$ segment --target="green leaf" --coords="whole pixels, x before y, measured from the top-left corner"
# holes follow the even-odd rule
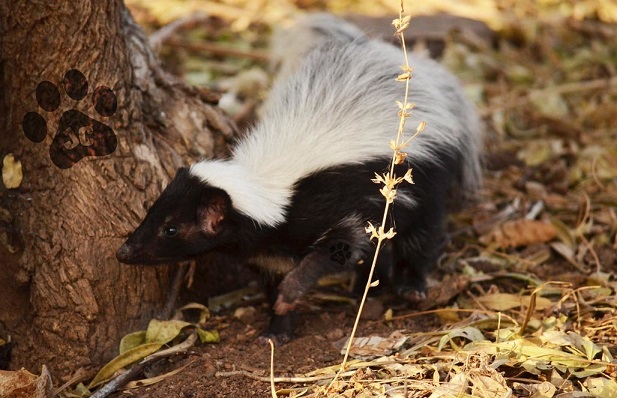
[[[161,343],[146,343],[125,352],[116,357],[102,368],[100,370],[88,386],[88,390],[102,383],[110,378],[119,370],[133,363],[138,361],[159,350],[164,345]]]
[[[220,342],[220,338],[219,334],[217,330],[207,331],[209,330],[204,330],[200,328],[196,328],[196,331],[198,335],[201,342],[204,343],[216,343]]]
[[[456,337],[460,337],[464,338],[473,342],[478,341],[482,341],[486,339],[480,330],[474,327],[467,327],[463,328],[457,328],[450,331],[440,339],[437,349],[441,351],[446,344]]]
[[[171,341],[178,336],[182,329],[188,326],[192,326],[192,324],[188,322],[176,320],[165,321],[161,321],[153,319],[150,322],[146,331],[145,340],[148,343],[156,343],[165,344]]]
[[[185,310],[199,310],[200,312],[198,324],[204,324],[210,317],[210,313],[208,307],[202,304],[196,303],[190,303],[180,308],[175,312],[178,313]]]
[[[121,341],[119,347],[119,353],[122,354],[127,351],[136,347],[146,342],[146,331],[139,331],[137,332],[131,333],[124,336]]]

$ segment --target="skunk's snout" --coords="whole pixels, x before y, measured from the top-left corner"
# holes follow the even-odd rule
[[[116,254],[116,258],[121,262],[126,264],[134,262],[132,261],[134,257],[134,251],[132,247],[126,243],[124,243],[118,250]]]

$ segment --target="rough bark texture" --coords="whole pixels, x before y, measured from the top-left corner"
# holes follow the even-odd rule
[[[12,368],[27,367],[36,373],[45,363],[56,376],[65,376],[78,368],[98,365],[116,354],[118,340],[127,332],[139,329],[162,308],[171,269],[167,267],[144,268],[120,265],[115,258],[115,252],[128,232],[135,227],[170,176],[189,159],[223,155],[236,129],[216,107],[217,97],[209,92],[188,88],[161,71],[144,35],[134,23],[121,1],[10,1],[0,2],[0,158],[11,153],[23,164],[23,181],[17,189],[8,189],[0,183],[0,338],[10,336],[17,344],[13,352]],[[117,136],[117,148],[111,155],[85,158],[69,168],[61,169],[52,164],[49,151],[63,111],[75,109],[111,127]],[[89,83],[87,96],[79,101],[69,98],[62,87],[63,75],[70,69],[80,69]],[[61,106],[53,112],[44,111],[37,103],[35,89],[43,79],[54,83],[61,93]],[[46,137],[39,144],[27,139],[22,126],[24,114],[34,110],[45,118],[48,128]],[[95,111],[92,94],[98,85],[110,86],[117,98],[117,112],[106,118]]]

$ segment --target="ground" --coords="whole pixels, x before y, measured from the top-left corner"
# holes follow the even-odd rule
[[[188,365],[179,373],[151,387],[142,387],[113,395],[116,397],[232,397],[270,397],[269,371],[270,365],[270,347],[259,343],[256,338],[267,323],[267,310],[259,305],[255,321],[247,325],[230,314],[218,317],[207,325],[218,329],[221,335],[221,342],[217,344],[209,344],[196,347],[187,354],[172,359],[163,365],[156,368],[155,372],[159,374]],[[275,348],[275,371],[277,377],[288,377],[335,365],[341,361],[340,349],[335,348],[335,344],[344,338],[353,325],[356,312],[352,305],[322,305],[302,309],[298,319],[297,338],[289,343]],[[406,320],[395,321],[386,324],[380,321],[365,321],[360,325],[359,335],[379,335],[386,336],[396,330],[404,329],[410,332],[434,329],[436,323],[433,316],[427,315]],[[256,376],[261,376],[265,380],[256,380],[243,374],[232,375],[237,371],[244,371]],[[298,386],[298,383],[281,383],[276,388]]]
[[[393,395],[407,389],[407,396],[426,396],[464,388],[473,396],[484,396],[481,389],[526,397],[542,386],[545,396],[562,396],[578,390],[609,397],[616,387],[601,375],[615,375],[614,357],[617,337],[615,292],[617,267],[617,176],[616,71],[617,57],[615,19],[597,2],[587,1],[571,8],[520,2],[513,8],[496,1],[492,7],[449,8],[440,1],[435,11],[422,8],[417,13],[447,10],[488,23],[465,20],[449,32],[435,28],[453,23],[449,17],[418,21],[417,32],[412,18],[412,36],[460,77],[486,123],[485,184],[479,203],[452,215],[449,226],[451,242],[432,276],[428,298],[415,309],[382,295],[371,299],[369,320],[361,320],[356,336],[388,336],[399,329],[407,338],[406,350],[393,357],[379,351],[370,360],[392,360],[398,364],[392,367],[371,362],[371,367],[359,368],[322,396],[355,397]],[[255,342],[268,319],[263,300],[248,304],[257,311],[254,318],[236,319],[233,308],[214,315],[203,327],[220,330],[219,344],[199,345],[147,373],[143,378],[186,367],[155,385],[119,392],[114,396],[187,397],[270,397],[270,348]],[[267,65],[263,63],[267,32],[273,20],[256,13],[234,20],[230,33],[225,9],[219,17],[170,39],[163,53],[170,68],[194,84],[204,83],[227,91],[221,102],[241,125],[249,124],[261,96],[268,92]],[[350,334],[358,304],[346,304],[339,289],[335,295],[314,294],[300,310],[296,340],[275,349],[274,372],[275,377],[304,377],[326,372],[325,368],[340,364],[342,356],[334,344]],[[275,383],[278,394],[314,394],[324,385],[309,379]],[[388,21],[397,16],[394,9],[379,14],[385,18],[353,17],[373,32],[391,28]],[[198,55],[204,50],[194,36],[218,43],[211,56]],[[203,285],[205,291],[233,284],[214,271],[215,286]],[[422,30],[435,29],[429,39],[422,41]],[[339,11],[342,6],[343,1],[330,3],[330,10]],[[198,293],[182,299],[206,302]],[[133,11],[153,15],[136,3]],[[299,7],[315,7],[312,2],[304,2]],[[360,6],[356,12],[374,13]],[[430,384],[436,376],[441,383]]]
[[[257,338],[267,325],[268,311],[265,303],[255,303],[255,316],[243,321],[234,316],[234,310],[225,310],[207,322],[207,327],[218,330],[221,337],[220,343],[199,345],[182,354],[162,361],[145,371],[141,378],[153,377],[178,369],[182,370],[154,385],[125,390],[111,396],[118,398],[123,397],[266,397],[270,396],[270,347],[260,342]],[[316,289],[300,310],[297,322],[297,335],[295,340],[275,348],[274,375],[279,378],[312,376],[311,372],[340,364],[342,358],[340,347],[352,327],[357,311],[355,305],[331,301],[334,297],[325,295],[333,290]],[[441,329],[452,321],[432,313],[423,314],[387,294],[371,297],[367,312],[372,319],[362,319],[356,336],[388,336],[396,331],[402,331],[408,336],[425,334]],[[529,274],[541,280],[559,280],[579,287],[584,284],[586,276],[563,261],[557,261],[529,269]],[[494,281],[480,283],[473,287],[466,285],[470,294],[476,289],[494,289],[496,285],[503,291],[518,291],[526,285],[512,280]],[[280,395],[291,391],[298,393],[307,389],[310,393],[315,383],[277,382],[276,387]],[[607,272],[617,272],[617,256],[612,250],[603,250],[598,253],[603,263],[609,265]],[[441,284],[433,277],[432,293],[456,288],[449,282]],[[386,308],[394,308],[396,315],[404,318],[385,322],[381,316]],[[614,333],[607,346],[617,354]],[[484,270],[488,274],[499,272],[487,265]],[[441,278],[446,270],[441,269],[435,273]]]
[[[504,2],[434,2],[435,10],[417,2],[407,5],[413,14],[446,11],[484,21],[486,25],[445,35],[439,31],[423,44],[459,77],[477,106],[487,127],[484,188],[479,203],[453,214],[449,224],[451,240],[433,275],[427,299],[415,309],[384,294],[371,298],[367,319],[361,320],[356,336],[386,336],[401,330],[407,341],[396,356],[379,349],[365,366],[356,368],[324,396],[364,397],[373,396],[445,396],[463,391],[472,396],[483,396],[483,385],[498,396],[531,396],[542,386],[546,398],[584,392],[607,398],[617,391],[615,359],[617,338],[617,281],[617,104],[617,16],[603,2],[582,0],[575,2]],[[187,22],[174,37],[167,37],[161,53],[167,68],[195,85],[204,84],[224,92],[221,103],[243,127],[253,119],[259,99],[268,91],[268,72],[265,51],[269,31],[283,12],[326,7],[318,1],[272,2],[250,6],[238,0],[219,8],[211,6],[209,15],[197,25]],[[267,309],[261,298],[214,313],[201,327],[220,332],[220,343],[196,345],[149,368],[137,378],[147,378],[182,369],[155,384],[116,392],[113,397],[270,397],[270,348],[255,341],[267,321]],[[330,288],[321,287],[300,307],[296,339],[275,349],[274,376],[300,378],[324,373],[319,370],[341,363],[340,341],[349,336],[357,310],[357,298],[351,303],[339,283]],[[195,278],[195,285],[182,293],[181,301],[207,304],[209,298],[246,286],[251,277],[248,270],[223,266],[220,270],[196,271],[210,283]],[[150,31],[186,15],[186,3],[152,2],[153,7],[137,0],[128,2],[138,21]],[[376,13],[374,3],[338,1],[328,2],[330,11],[381,16],[388,20],[396,18],[399,2]],[[309,378],[275,382],[279,394],[315,394],[323,385]],[[237,307],[249,308],[249,314],[235,316]],[[368,19],[363,23],[383,24],[384,19]],[[166,13],[156,6],[167,3]]]

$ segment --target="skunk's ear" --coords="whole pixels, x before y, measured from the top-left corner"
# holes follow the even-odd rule
[[[221,227],[221,223],[225,218],[229,204],[228,203],[228,199],[223,195],[218,193],[203,199],[200,204],[197,215],[199,224],[202,231],[209,236],[216,236],[220,231]]]

